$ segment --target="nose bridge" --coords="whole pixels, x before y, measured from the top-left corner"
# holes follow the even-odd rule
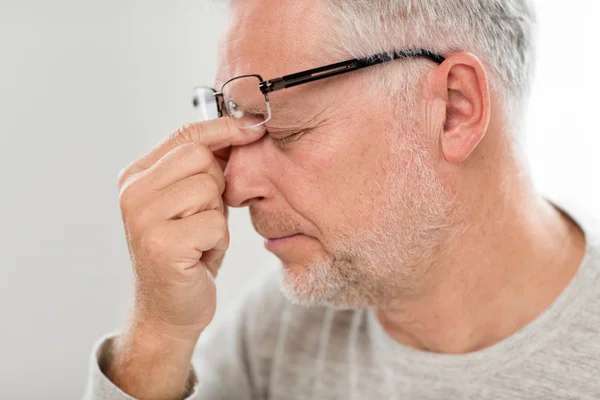
[[[226,204],[232,207],[242,207],[248,205],[255,200],[260,200],[269,196],[270,187],[269,182],[266,176],[264,167],[265,143],[267,139],[264,137],[259,140],[250,144],[242,146],[233,146],[231,150],[229,158],[225,171],[226,189],[223,197]]]

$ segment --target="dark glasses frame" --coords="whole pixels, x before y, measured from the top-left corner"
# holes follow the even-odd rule
[[[327,65],[272,79],[265,81],[260,75],[256,74],[241,75],[230,79],[222,85],[221,91],[218,92],[213,89],[218,111],[219,117],[223,117],[223,113],[224,105],[222,88],[232,81],[244,77],[256,77],[259,81],[259,89],[264,94],[267,105],[269,101],[268,93],[335,76],[358,70],[372,66],[395,60],[410,58],[426,58],[438,64],[444,63],[445,57],[429,50],[419,49],[420,50],[399,51],[388,53],[382,53],[374,55],[370,57],[354,59]],[[198,105],[198,100],[194,98],[194,106]]]

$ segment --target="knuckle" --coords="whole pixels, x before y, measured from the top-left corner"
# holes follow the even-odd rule
[[[117,181],[120,188],[124,183],[129,169],[129,168],[130,167],[126,166],[121,169],[118,174]]]
[[[228,230],[226,217],[222,213],[217,210],[211,210],[210,212],[209,210],[210,216],[211,226],[212,226],[214,230],[219,232],[222,233]]]
[[[202,183],[202,190],[207,193],[213,196],[219,196],[219,188],[218,184],[215,179],[215,178],[208,174],[203,174],[201,175]]]
[[[215,210],[215,216],[213,232],[215,240],[215,245],[218,245],[219,248],[223,250],[229,247],[230,237],[229,230],[227,225],[227,221],[223,214]]]
[[[215,200],[219,195],[218,190],[218,186],[216,182],[213,177],[205,173],[201,173],[203,174],[198,174],[187,180],[188,181],[184,189],[186,193],[189,193],[199,201]]]
[[[230,235],[229,231],[226,226],[226,228],[223,230],[221,239],[227,248],[229,247],[230,241]]]
[[[191,142],[189,142],[179,146],[176,150],[180,156],[193,160],[193,161],[196,166],[197,170],[201,171],[205,171],[209,169],[214,157],[211,151],[208,147]]]
[[[212,153],[208,147],[202,145],[198,145],[194,143],[191,143],[195,153],[198,157],[197,158],[199,163],[201,164],[203,168],[208,168],[210,165],[212,161],[213,156]]]
[[[175,132],[172,133],[170,138],[168,139],[173,141],[173,143],[178,144],[182,144],[186,143],[190,141],[192,136],[191,136],[190,132],[193,128],[193,124],[189,123],[186,123],[178,128]]]
[[[122,211],[125,211],[129,209],[131,204],[132,204],[134,196],[132,192],[132,187],[131,185],[127,185],[123,187],[122,187],[119,192],[119,205]]]
[[[203,131],[203,124],[191,123],[187,123],[178,129],[175,133],[178,137],[181,142],[190,142],[201,143],[201,139]]]
[[[227,211],[223,201],[221,197],[219,197],[218,201],[217,210],[223,214],[226,220],[227,220]]]
[[[136,162],[134,161],[122,168],[119,172],[117,176],[118,187],[120,188],[126,185],[131,179],[135,174],[136,168]]]
[[[192,198],[194,202],[194,207],[195,212],[203,210],[196,208],[201,206],[204,210],[218,209],[221,199],[219,192],[218,184],[216,182],[213,177],[207,174],[198,174],[192,180],[191,178],[183,191]]]
[[[118,197],[121,210],[126,210],[134,206],[135,203],[138,196],[138,187],[143,179],[145,178],[145,174],[141,173],[131,174],[131,169],[126,166],[119,174],[119,190]]]

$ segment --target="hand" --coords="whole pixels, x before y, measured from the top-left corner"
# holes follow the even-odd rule
[[[133,324],[142,325],[163,335],[180,339],[195,341],[213,318],[216,306],[216,292],[214,280],[229,244],[226,209],[221,198],[226,187],[223,172],[230,146],[248,144],[261,138],[265,132],[263,127],[243,130],[237,129],[227,117],[216,120],[187,125],[175,132],[145,155],[122,170],[119,175],[119,192],[120,206],[135,277],[135,297]]]

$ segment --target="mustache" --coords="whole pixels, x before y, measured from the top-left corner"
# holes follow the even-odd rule
[[[279,211],[259,209],[251,206],[250,209],[250,215],[252,224],[255,230],[263,237],[277,237],[288,236],[293,234],[302,233],[306,230],[302,229],[302,224],[289,214]]]

